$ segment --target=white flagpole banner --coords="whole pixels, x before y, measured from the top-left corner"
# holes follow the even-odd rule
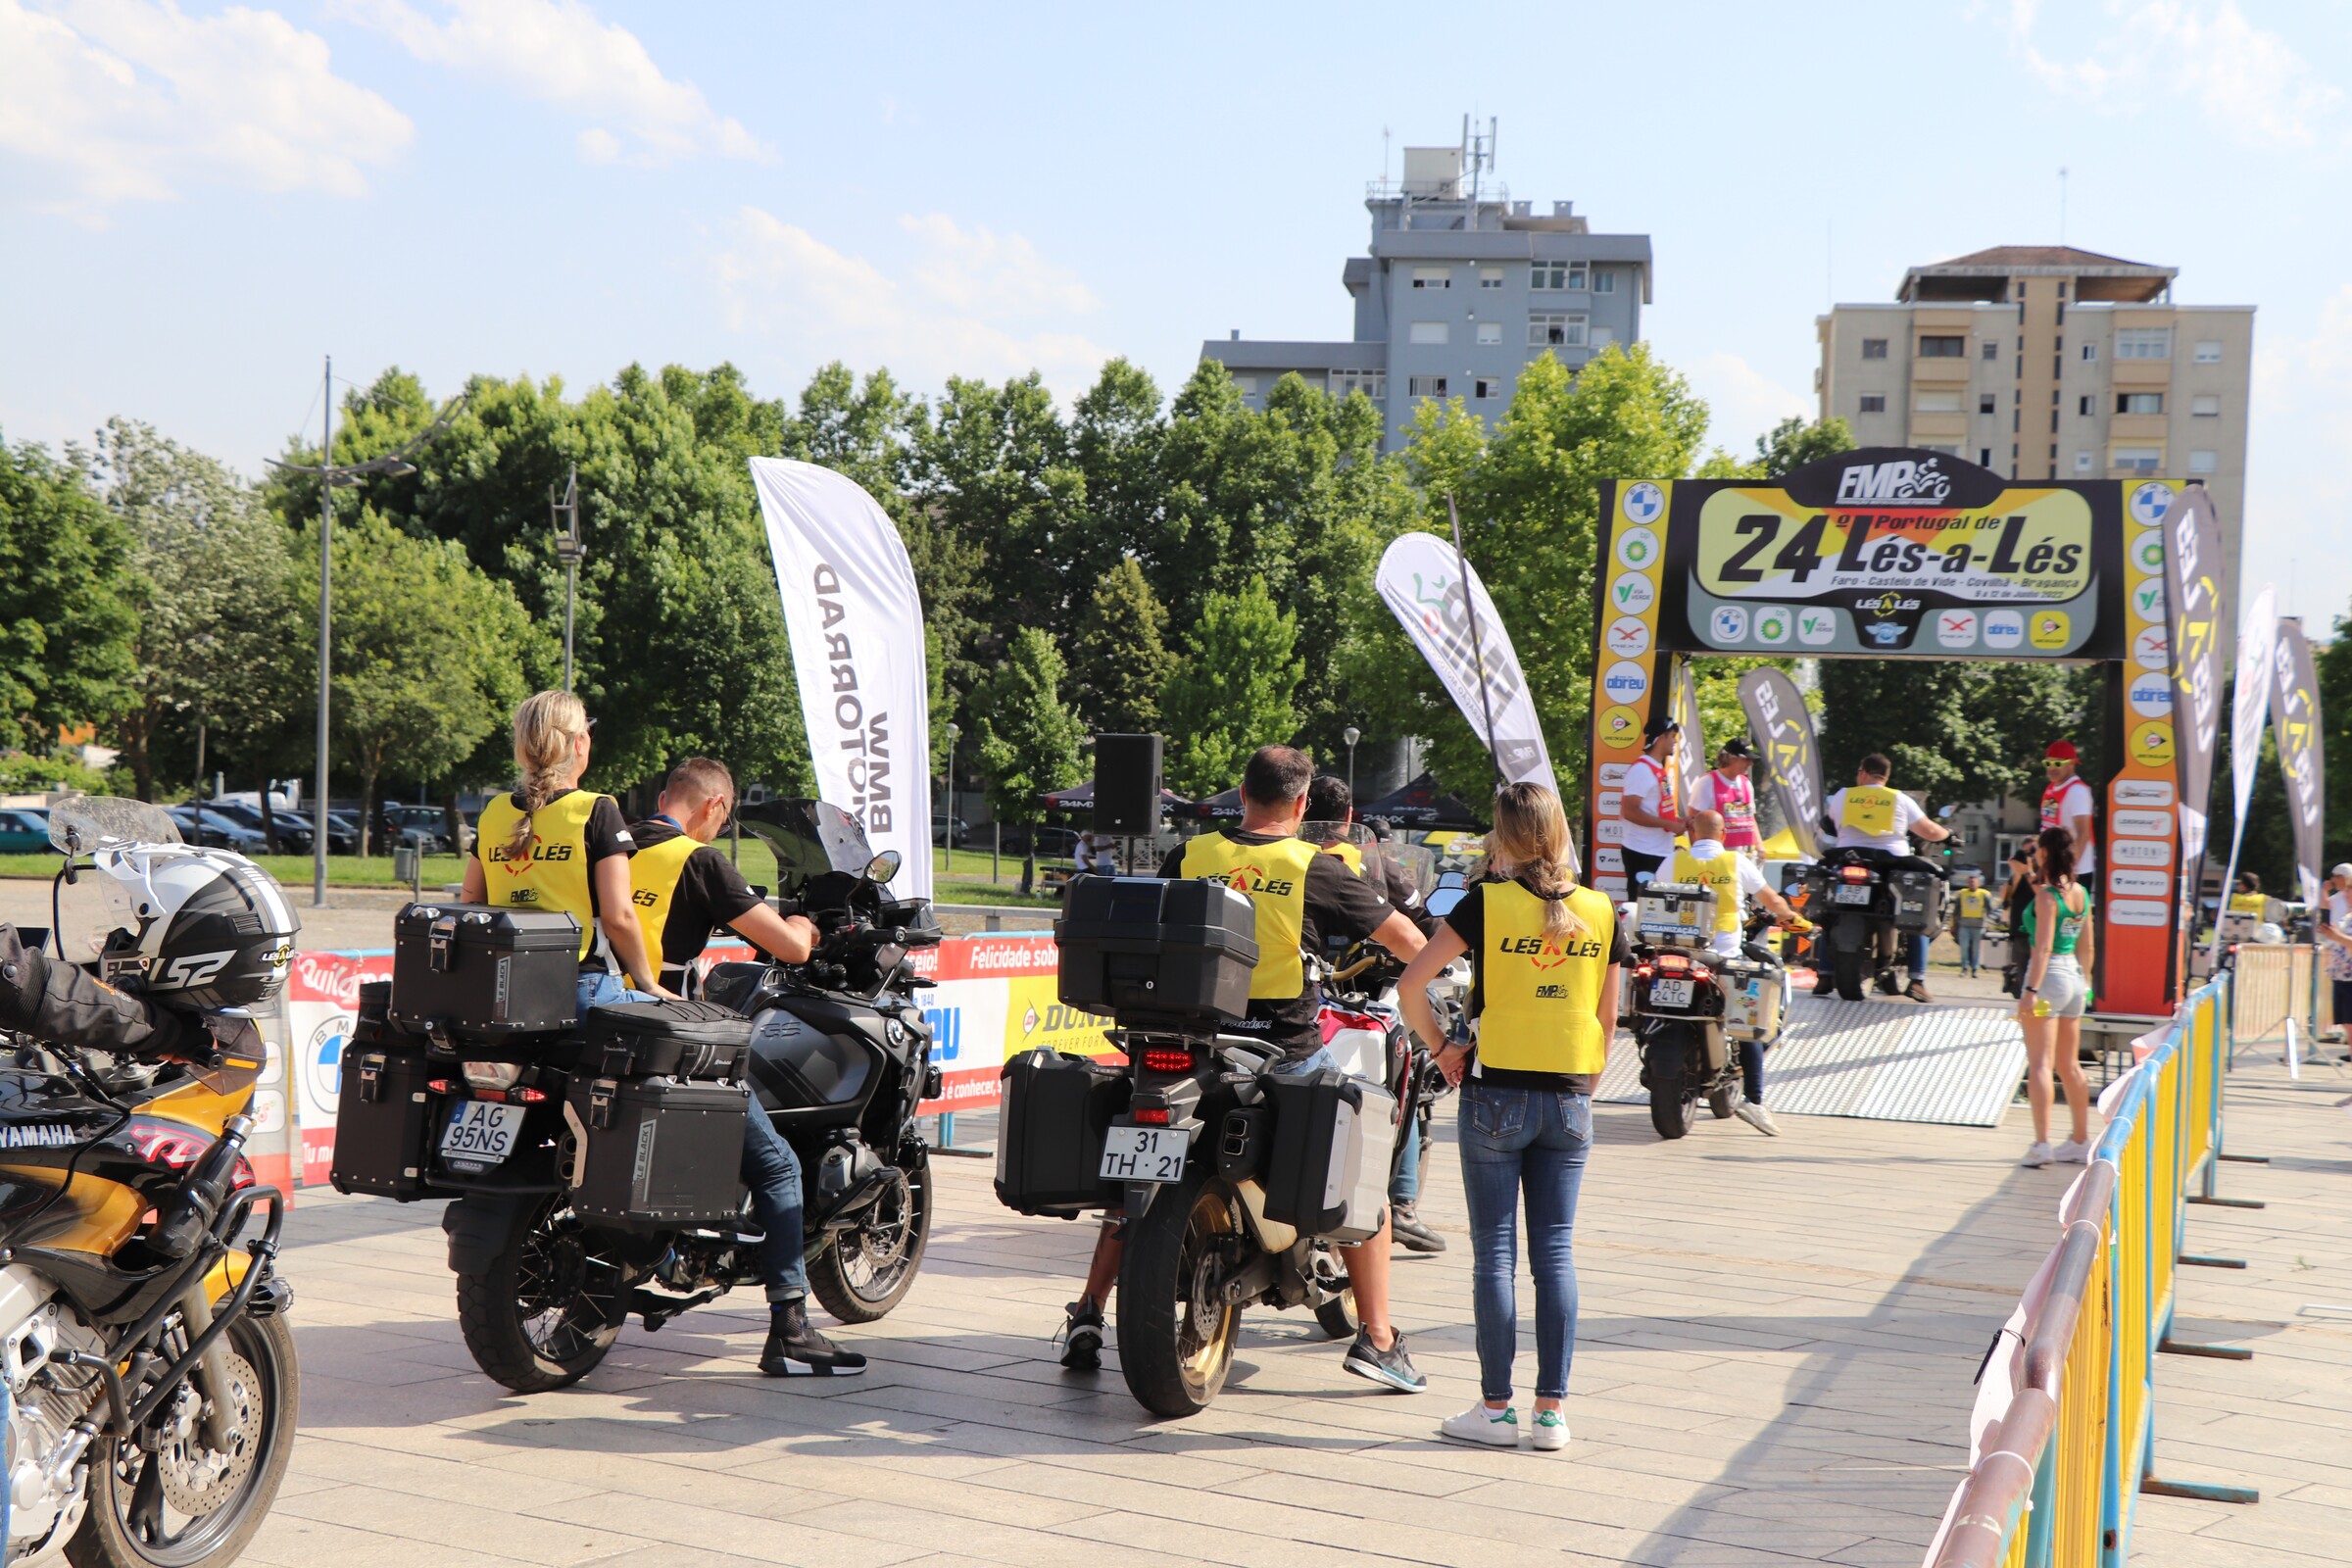
[[[1489,742],[1502,776],[1509,782],[1532,781],[1557,792],[1558,786],[1519,662],[1494,604],[1472,567],[1468,574],[1469,596],[1464,599],[1463,569],[1450,543],[1426,532],[1409,532],[1396,538],[1384,553],[1376,578],[1381,595],[1460,709],[1475,734]],[[1483,656],[1487,696],[1482,704],[1478,676]],[[1479,635],[1474,648],[1470,617],[1474,605]]]
[[[896,850],[904,864],[890,889],[897,897],[929,899],[933,888],[926,666],[923,616],[911,564],[894,523],[870,496],[850,479],[823,467],[788,459],[750,459],[770,545],[820,797],[858,817],[875,851]]]
[[[2232,703],[2232,777],[2234,809],[2232,859],[2256,777],[2261,740],[2269,717],[2278,629],[2275,587],[2266,584],[2249,604],[2240,621]]]

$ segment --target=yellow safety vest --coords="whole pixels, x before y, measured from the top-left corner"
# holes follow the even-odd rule
[[[650,847],[640,847],[630,858],[631,898],[649,948],[658,965],[685,964],[690,955],[671,959],[662,952],[662,943],[675,891],[689,858],[702,845],[682,831]]]
[[[2263,894],[2233,894],[2229,901],[2229,908],[2233,912],[2241,912],[2261,915],[2267,911],[2268,896]]]
[[[1738,874],[1738,858],[1727,851],[1707,860],[1698,859],[1687,848],[1676,853],[1671,882],[1711,888],[1716,895],[1717,905],[1714,929],[1718,933],[1736,933],[1740,927],[1743,902]]]
[[[1320,851],[1300,840],[1287,839],[1264,845],[1241,844],[1221,831],[1201,834],[1187,842],[1178,869],[1183,877],[1218,881],[1249,895],[1254,906],[1254,934],[1260,953],[1249,993],[1250,1000],[1291,1001],[1302,995],[1306,984],[1301,953],[1307,873]]]
[[[1359,878],[1363,871],[1363,857],[1361,849],[1349,840],[1339,840],[1322,847],[1322,852],[1340,858]]]
[[[533,837],[525,854],[510,858],[508,849],[516,821],[524,814],[511,794],[498,796],[486,805],[477,821],[477,854],[484,866],[488,902],[495,906],[553,909],[571,913],[581,927],[580,957],[585,960],[598,937],[586,842],[587,825],[598,802],[609,798],[576,789],[549,803],[531,817]]]
[[[1614,939],[1615,909],[1605,894],[1578,887],[1567,896],[1567,907],[1583,932],[1559,939],[1544,936],[1546,902],[1514,882],[1488,882],[1475,891],[1483,901],[1484,945],[1477,958],[1481,995],[1477,1054],[1483,1067],[1505,1070],[1589,1074],[1602,1071],[1607,1050],[1596,1013]]]
[[[1961,888],[1956,895],[1959,918],[1971,920],[1983,920],[1986,915],[1991,898],[1990,891],[1981,888]]]
[[[1841,812],[1841,826],[1872,836],[1884,836],[1895,830],[1899,792],[1888,786],[1870,786],[1854,785],[1844,792]]]

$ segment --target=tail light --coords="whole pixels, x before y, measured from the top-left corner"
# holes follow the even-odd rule
[[[1862,865],[1849,865],[1842,868],[1839,873],[1841,880],[1850,883],[1860,883],[1869,881],[1871,873],[1867,867]]]
[[[211,1146],[214,1140],[197,1130],[174,1124],[138,1118],[132,1121],[125,1135],[142,1160],[175,1171],[183,1171],[193,1165]],[[239,1190],[254,1185],[258,1179],[247,1159],[241,1153],[236,1159],[232,1189]]]
[[[1635,972],[1638,978],[1646,980],[1652,977],[1654,973],[1653,965],[1645,962],[1638,965]]]
[[[1144,1107],[1136,1109],[1133,1113],[1133,1119],[1138,1125],[1167,1126],[1170,1121],[1170,1110],[1165,1107]]]
[[[1190,1073],[1194,1065],[1194,1054],[1190,1049],[1181,1048],[1148,1047],[1141,1054],[1142,1064],[1147,1071],[1168,1074]]]
[[[1690,968],[1690,961],[1686,956],[1679,954],[1668,954],[1660,956],[1655,961],[1657,969],[1664,972],[1675,974],[1683,973]]]

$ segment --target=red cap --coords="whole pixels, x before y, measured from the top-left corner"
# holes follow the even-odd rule
[[[2078,753],[2074,743],[2066,740],[2058,740],[2049,744],[2045,751],[2045,760],[2053,760],[2073,761],[2078,760]]]

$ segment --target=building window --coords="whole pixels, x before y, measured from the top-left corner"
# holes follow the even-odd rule
[[[2221,411],[2219,395],[2202,394],[2192,397],[2191,416],[2200,417],[2218,416]]]
[[[1447,382],[1445,376],[1417,375],[1408,377],[1408,395],[1415,399],[1444,398],[1447,396]]]
[[[1613,328],[1595,324],[1589,329],[1588,345],[1595,352],[1608,346],[1615,341]]]
[[[1409,324],[1408,340],[1411,344],[1427,346],[1442,346],[1449,343],[1449,323],[1443,321],[1416,321]]]
[[[1863,414],[1885,414],[1886,405],[1886,395],[1882,393],[1865,393],[1860,395],[1858,403],[1858,413]]]
[[[2220,364],[2223,357],[2223,344],[2217,340],[2201,340],[2196,343],[2193,355],[2193,362],[2199,364]]]
[[[1245,395],[1254,395],[1258,389],[1258,379],[1254,376],[1234,376],[1233,380],[1238,391]]]
[[[2078,412],[2081,416],[2092,416],[2094,413],[2094,397],[2090,395],[2083,395],[2079,398]]]
[[[1885,338],[1864,338],[1861,345],[1861,359],[1866,360],[1886,360],[1888,356],[1888,340]]]
[[[1994,415],[1997,411],[1997,395],[1992,393],[1980,394],[1978,410],[1979,415]]]
[[[1499,345],[1502,341],[1502,326],[1500,322],[1493,321],[1481,321],[1476,325],[1476,342],[1481,345]]]
[[[1385,369],[1335,369],[1328,373],[1327,390],[1331,396],[1343,400],[1352,393],[1361,392],[1375,402],[1385,401]]]
[[[1919,392],[1914,395],[1914,412],[1925,414],[1936,414],[1959,413],[1961,409],[1961,394],[1954,392]]]
[[[1587,345],[1587,316],[1559,313],[1539,313],[1529,316],[1529,347],[1583,347]]]
[[[2116,447],[2112,454],[2112,466],[2117,469],[2139,474],[2155,474],[2162,466],[2163,456],[2161,448],[2139,447]]]
[[[1483,289],[1500,290],[1503,286],[1504,280],[1503,270],[1499,267],[1481,267],[1478,271],[1479,287]]]
[[[2193,474],[2202,474],[2214,472],[2217,466],[2217,454],[2214,450],[2192,449],[2189,454],[2188,463],[2188,471]]]
[[[2164,411],[2164,398],[2162,393],[2148,392],[2118,393],[2116,411],[2120,415],[2161,415]]]
[[[1538,261],[1532,266],[1531,286],[1538,291],[1561,291],[1570,287],[1570,264],[1563,261]],[[1575,270],[1579,275],[1577,285],[1581,288],[1583,268],[1580,264]]]
[[[2114,356],[2119,360],[2169,360],[2171,356],[2171,327],[2123,327],[2116,330]]]
[[[1964,336],[1951,335],[1922,335],[1918,341],[1918,357],[1927,359],[1939,358],[1964,358],[1966,340]]]
[[[1500,377],[1473,377],[1473,397],[1477,400],[1489,400],[1498,398],[1502,395],[1502,383]]]
[[[1998,354],[1998,346],[1997,341],[1987,338],[1982,346],[1982,359],[1986,362],[1993,362],[1997,360]]]
[[[2074,465],[2076,472],[2088,474],[2092,469],[2093,456],[2089,451],[2078,451],[2075,455]]]
[[[2081,346],[2081,359],[2085,362],[2095,362],[2098,356],[2097,345],[2093,343],[2085,343]]]
[[[1978,462],[1980,466],[1989,468],[1992,463],[1992,448],[1980,449]]]
[[[1595,270],[1592,276],[1592,291],[1600,294],[1612,293],[1616,291],[1617,275],[1612,271]]]
[[[1431,268],[1424,267],[1413,270],[1411,286],[1416,290],[1429,289],[1436,290],[1450,289],[1450,270],[1443,267]]]

